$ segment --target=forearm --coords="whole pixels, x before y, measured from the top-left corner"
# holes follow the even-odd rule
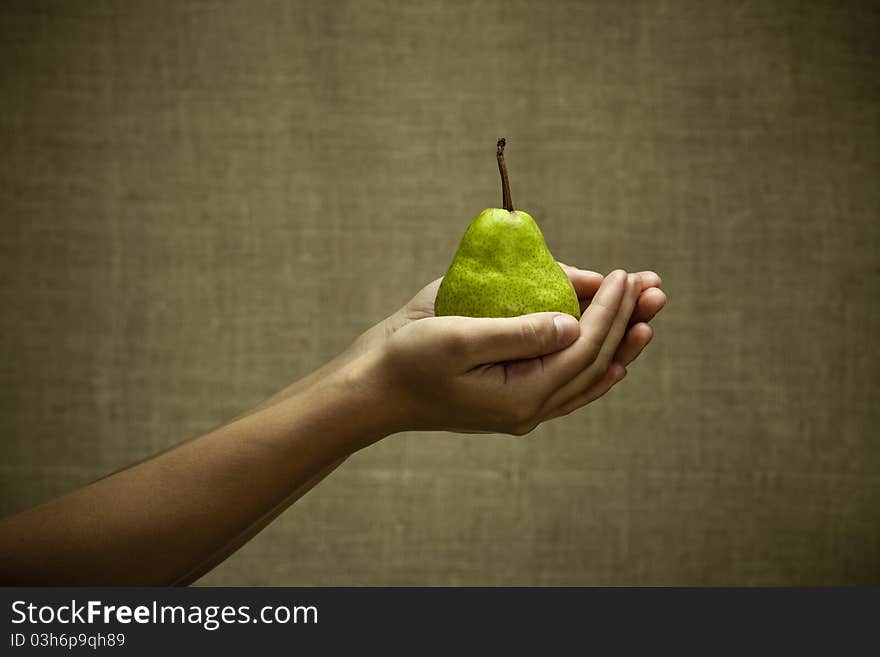
[[[390,333],[388,323],[392,318],[386,318],[359,336],[347,349],[319,368],[302,378],[289,385],[239,416],[240,418],[269,407],[296,395],[312,386],[348,365],[365,354],[371,351],[384,341]]]
[[[51,502],[6,519],[0,527],[1,578],[6,583],[57,584],[165,584],[189,582],[237,548],[297,498],[343,458],[391,431],[378,400],[363,379],[363,367],[343,369],[284,399],[151,459]]]
[[[226,423],[230,423],[258,412],[292,397],[314,385],[334,372],[338,371],[382,342],[390,333],[388,323],[391,317],[374,326],[360,336],[349,348],[321,367],[291,384],[242,414]],[[241,537],[241,541],[236,544],[228,546],[225,552],[218,555],[212,562],[208,563],[189,579],[196,579],[228,556],[265,526],[286,508],[305,494],[343,464],[348,457],[347,453],[330,465],[324,468],[293,492],[288,500],[260,523],[252,528],[251,532]]]

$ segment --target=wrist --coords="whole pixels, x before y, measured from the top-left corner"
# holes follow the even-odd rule
[[[405,425],[400,402],[393,393],[387,373],[381,348],[368,350],[333,370],[303,393],[308,408],[318,409],[323,424],[328,425],[327,433],[338,435],[347,451],[354,452],[403,429]]]

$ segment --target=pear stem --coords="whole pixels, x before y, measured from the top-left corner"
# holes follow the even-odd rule
[[[511,198],[508,175],[506,164],[504,158],[504,149],[506,145],[506,139],[502,137],[497,142],[497,150],[496,155],[502,182],[503,206],[508,212],[513,212],[514,210]]]

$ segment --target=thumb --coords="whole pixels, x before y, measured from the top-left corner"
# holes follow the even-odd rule
[[[579,322],[573,317],[565,313],[543,312],[508,318],[462,318],[463,339],[459,344],[463,349],[465,358],[469,361],[471,366],[504,361],[528,359],[559,351],[569,345],[578,337],[580,330]]]

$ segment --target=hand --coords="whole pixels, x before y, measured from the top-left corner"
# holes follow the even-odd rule
[[[420,290],[411,300],[396,312],[358,337],[346,353],[349,359],[381,345],[398,330],[409,323],[434,316],[434,301],[443,277],[433,281]],[[632,318],[631,325],[626,337],[627,348],[620,353],[621,359],[614,359],[625,366],[632,361],[650,340],[652,336],[652,330],[647,324],[666,304],[666,296],[660,288],[661,282],[659,275],[652,271],[639,272],[643,285]],[[585,310],[605,278],[600,273],[581,269],[559,262],[571,281],[579,298],[581,312]],[[637,328],[637,324],[646,324]]]
[[[427,285],[399,310],[362,334],[343,352],[322,367],[294,383],[250,410],[245,415],[264,409],[308,388],[328,376],[339,371],[356,359],[381,348],[399,331],[414,322],[434,317],[434,301],[442,278],[438,278]],[[661,281],[656,273],[649,271],[639,272],[641,289],[625,335],[619,345],[605,377],[583,392],[580,398],[557,410],[558,415],[565,414],[603,395],[626,375],[626,368],[639,354],[653,337],[653,329],[647,324],[665,304],[666,296],[659,288]],[[603,275],[559,263],[571,281],[579,299],[582,312],[588,307],[604,280]]]
[[[567,413],[602,395],[626,373],[625,367],[649,342],[652,330],[642,321],[655,315],[666,299],[651,293],[636,310],[646,285],[642,275],[615,271],[597,287],[600,276],[568,267],[566,269],[586,307],[580,322],[562,313],[539,313],[516,318],[486,319],[456,317],[433,317],[433,298],[438,282],[427,287],[403,310],[390,318],[391,334],[381,348],[379,367],[383,383],[401,411],[401,429],[447,429],[461,431],[498,431],[521,436],[545,420]],[[660,281],[656,275],[646,271],[648,290]]]
[[[652,339],[654,330],[648,323],[666,304],[666,294],[660,289],[661,277],[652,271],[643,271],[638,273],[642,280],[642,288],[626,334],[619,347],[605,378],[597,383],[580,398],[558,415],[567,414],[586,404],[599,398],[625,377],[627,373],[626,367],[636,358]],[[603,281],[602,275],[592,271],[582,270],[560,262],[560,265],[570,278],[578,295],[583,313]]]

